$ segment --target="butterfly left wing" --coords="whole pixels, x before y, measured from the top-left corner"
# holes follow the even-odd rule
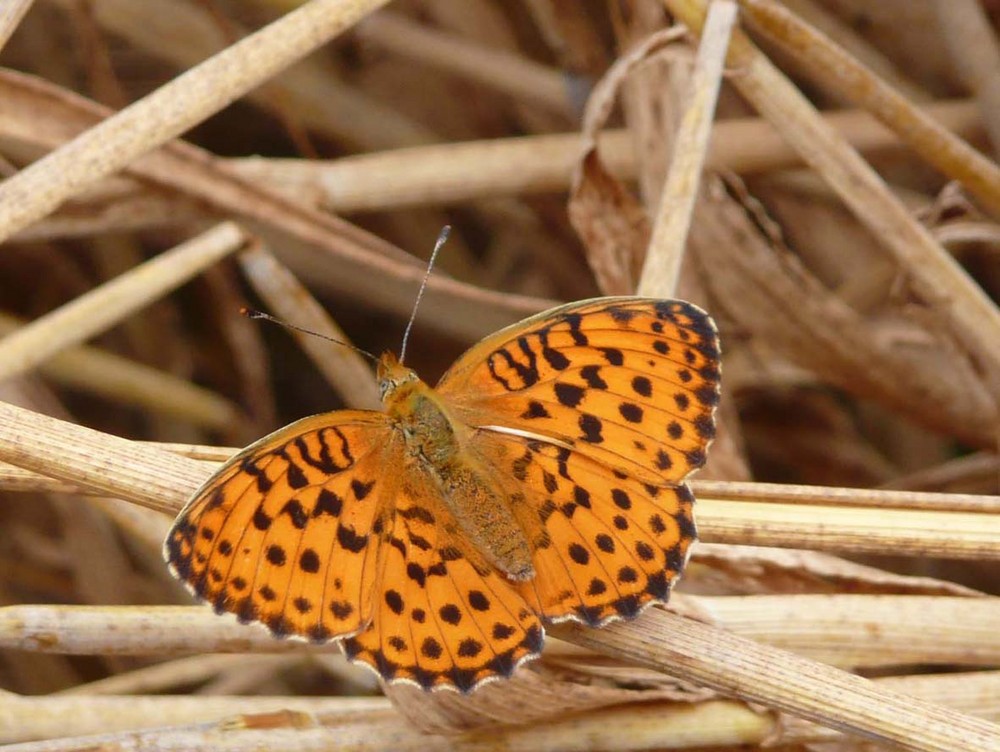
[[[235,455],[195,495],[178,516],[164,543],[164,554],[171,570],[198,598],[211,604],[217,613],[232,612],[242,622],[262,623],[277,637],[296,636],[320,642],[359,632],[372,620],[378,554],[385,532],[383,523],[384,499],[379,479],[400,449],[384,414],[366,411],[340,411],[303,419],[269,435]]]
[[[714,325],[706,313],[688,302],[632,297],[609,297],[569,304],[542,313],[491,335],[466,352],[441,379],[437,388],[460,420],[471,426],[497,426],[500,430],[549,437],[608,467],[650,484],[676,484],[705,463],[705,449],[715,434],[714,411],[719,399],[719,345]]]
[[[367,630],[344,641],[343,648],[349,660],[366,664],[388,682],[412,683],[426,690],[450,689],[468,692],[488,680],[510,676],[516,667],[540,654],[544,635],[540,620],[509,581],[491,566],[462,535],[437,490],[424,474],[404,472],[394,479],[395,507],[383,555],[374,618]]]

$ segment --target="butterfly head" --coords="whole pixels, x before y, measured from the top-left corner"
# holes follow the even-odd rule
[[[418,382],[419,378],[415,372],[401,363],[393,352],[386,351],[379,360],[376,372],[381,401],[387,404],[396,396],[396,392],[401,388]]]

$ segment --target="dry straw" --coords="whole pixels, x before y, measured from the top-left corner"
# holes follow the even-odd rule
[[[997,131],[996,37],[977,2],[930,2],[967,101],[932,97],[843,19],[809,0],[633,0],[595,26],[594,13],[533,1],[515,14],[499,3],[427,4],[421,16],[376,0],[256,1],[266,25],[224,3],[49,0],[0,4],[0,37],[20,64],[0,70],[0,148],[9,177],[0,186],[0,233],[12,271],[33,282],[46,303],[28,306],[0,282],[4,305],[25,315],[0,319],[0,572],[0,668],[18,692],[0,692],[0,739],[23,751],[123,748],[404,749],[759,748],[831,742],[852,751],[872,740],[915,751],[1000,750],[999,600],[980,591],[1000,554],[997,446],[1000,313],[984,289],[997,254],[1000,169],[964,140]],[[718,313],[726,349],[724,402],[707,477],[695,481],[700,538],[674,606],[598,630],[555,624],[540,665],[464,698],[400,689],[372,698],[373,678],[349,669],[334,647],[286,643],[195,606],[166,579],[158,548],[170,519],[234,448],[271,428],[276,394],[297,414],[322,379],[351,407],[377,404],[368,363],[350,350],[302,338],[319,378],[297,352],[275,363],[275,376],[295,383],[272,391],[261,332],[234,313],[252,288],[256,306],[329,337],[386,347],[386,336],[357,315],[407,313],[423,264],[389,242],[325,211],[363,212],[380,233],[428,251],[445,205],[461,204],[459,241],[429,288],[413,356],[441,366],[466,341],[561,299],[617,291],[690,298]],[[91,90],[123,93],[101,35],[112,33],[143,58],[184,72],[116,113],[59,85],[33,60],[42,37],[35,14],[63,18],[90,44],[82,58]],[[245,133],[276,129],[301,154],[348,153],[341,159],[222,158],[176,138],[212,117],[239,137],[241,115],[221,110],[242,96],[274,119]],[[969,194],[929,199],[926,183],[904,189],[878,174],[905,159],[925,161]],[[858,109],[821,114],[774,62]],[[888,554],[911,564],[905,575],[839,558]],[[592,277],[568,235],[565,209],[550,194],[566,192]],[[302,58],[361,22],[338,56]],[[54,251],[65,243],[93,254],[95,274]],[[812,483],[749,483],[751,459],[767,473]],[[580,136],[581,91],[607,72],[593,90]],[[341,315],[342,329],[308,290],[320,291]],[[102,656],[99,669],[81,671],[73,655]],[[956,439],[979,451],[959,460],[947,454]],[[603,129],[620,99],[625,127]],[[154,239],[160,254],[146,262],[143,243]],[[493,242],[473,252],[477,227]],[[855,413],[827,397],[832,384]],[[964,28],[985,41],[963,47]],[[718,178],[727,169],[751,181]]]

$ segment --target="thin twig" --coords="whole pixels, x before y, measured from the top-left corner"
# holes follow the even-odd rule
[[[236,404],[217,393],[174,375],[98,348],[83,346],[65,348],[38,367],[39,372],[54,381],[78,391],[100,396],[113,403],[138,407],[153,414],[168,416],[197,425],[217,430],[230,430],[245,422],[245,415]],[[0,313],[0,338],[24,326],[25,322]]]
[[[979,102],[995,155],[1000,155],[1000,43],[984,8],[978,0],[936,0],[934,4],[944,40],[957,72]]]
[[[247,237],[237,225],[226,222],[103,284],[14,332],[0,340],[0,379],[26,372],[66,348],[84,342],[174,289],[241,247]]]
[[[366,14],[385,4],[389,0],[312,0],[195,67],[0,184],[0,242],[44,216],[86,186],[121,169],[136,158],[184,132],[349,27]]]
[[[930,752],[954,752],[956,739],[961,739],[965,752],[996,752],[1000,747],[1000,726],[880,687],[860,677],[746,639],[717,628],[685,618],[665,610],[653,610],[634,622],[616,622],[599,631],[569,622],[558,625],[551,631],[557,636],[602,653],[625,659],[747,700],[759,702],[833,728],[899,744],[908,749]]]
[[[10,37],[18,27],[21,21],[35,0],[9,0],[0,5],[0,49],[3,49]]]
[[[242,253],[239,260],[246,276],[257,292],[280,318],[333,339],[349,344],[349,338],[296,277],[267,250],[262,247],[254,247]],[[349,347],[341,347],[297,331],[291,330],[295,339],[328,381],[344,399],[348,406],[362,408],[377,408],[380,404],[374,376],[367,362]]]
[[[909,144],[928,162],[949,176],[959,181],[994,213],[1000,213],[1000,166],[990,160],[940,126],[830,39],[772,0],[740,0],[741,6],[757,28],[794,53],[799,61],[815,76],[834,84],[842,95],[871,112]],[[748,63],[751,58],[745,55],[741,61],[730,61],[741,66]],[[755,106],[760,108],[761,100],[755,96]],[[774,85],[774,77],[768,76],[770,85]],[[780,96],[776,91],[771,98]]]
[[[664,185],[637,290],[638,295],[673,298],[677,286],[694,205],[699,193],[700,178],[707,150],[730,37],[737,15],[738,6],[731,0],[718,0],[711,5],[689,85],[685,108],[674,143],[670,165]]]
[[[727,64],[741,71],[730,80],[763,116],[767,117],[801,155],[833,187],[859,220],[877,235],[905,269],[915,292],[950,318],[954,330],[977,360],[989,371],[988,384],[1000,389],[1000,310],[987,294],[913,216],[868,163],[827,125],[800,91],[758,50],[744,33],[737,31],[732,38]],[[963,181],[972,189],[987,175],[992,177],[978,194],[981,198],[996,195],[996,208],[1000,211],[1000,168],[968,148],[966,156],[980,167]],[[702,29],[707,3],[703,0],[664,0],[668,8],[695,31]],[[878,85],[860,66],[842,55],[824,62],[831,70],[846,66],[857,77],[866,74],[857,87]],[[768,0],[740,0],[746,8],[756,14],[764,7],[788,23],[789,15]],[[956,140],[937,126],[921,131],[945,139],[942,146],[955,147]],[[912,115],[918,111],[889,90],[884,98]],[[829,44],[809,47],[809,59],[813,64],[823,59],[819,52],[835,49]]]
[[[1000,516],[984,513],[875,508],[757,502],[716,499],[702,495],[699,502],[700,535],[705,541],[872,553],[892,550],[899,554],[992,559],[1000,557]],[[123,498],[152,508],[176,514],[214,466],[180,457],[0,402],[0,460],[61,480],[75,482],[84,488]],[[143,478],[143,471],[150,477],[186,479],[168,490],[158,485],[152,487]],[[25,478],[14,479],[14,485],[24,488]],[[818,514],[823,520],[822,526],[815,523]]]
[[[288,195],[308,199],[341,213],[362,212],[462,202],[504,196],[566,191],[580,150],[579,133],[460,142],[349,156],[341,159],[309,161],[300,159],[242,158],[229,160],[227,164],[244,177],[270,185]],[[705,166],[749,175],[802,165],[803,159],[766,120],[760,118],[736,118],[715,122]],[[849,111],[822,113],[823,120],[862,153],[900,147],[899,139],[864,111]],[[629,180],[638,173],[634,139],[626,130],[603,131],[599,140],[601,158],[615,175]],[[944,101],[926,105],[926,112],[945,127],[966,136],[981,130],[978,109],[973,101]]]
[[[457,36],[424,26],[396,13],[386,12],[375,15],[357,26],[357,36],[391,52],[422,64],[432,66],[447,74],[460,75],[472,81],[492,87],[532,106],[546,109],[568,117],[575,115],[575,109],[570,97],[570,79],[560,71],[507,51],[488,48]]]

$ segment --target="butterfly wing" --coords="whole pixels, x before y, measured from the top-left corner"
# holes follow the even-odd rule
[[[341,411],[302,419],[264,438],[234,456],[193,497],[176,520],[165,541],[164,554],[173,573],[200,599],[212,604],[217,613],[231,612],[242,622],[260,622],[276,636],[296,636],[320,642],[356,633],[373,619],[380,541],[388,535],[385,523],[386,497],[382,490],[385,466],[400,449],[385,415],[367,411]]]
[[[596,299],[555,308],[488,337],[460,358],[442,379],[437,389],[462,421],[473,427],[468,450],[504,472],[497,474],[518,521],[531,542],[536,577],[517,586],[530,605],[549,620],[573,618],[595,626],[617,617],[631,618],[651,602],[666,600],[672,583],[682,569],[696,534],[692,513],[693,497],[682,479],[704,464],[706,447],[715,434],[714,411],[719,395],[719,349],[715,327],[705,312],[686,302],[623,297]]]
[[[394,493],[395,505],[372,624],[363,632],[344,641],[344,651],[350,660],[366,664],[388,681],[411,683],[426,689],[455,689],[467,692],[487,680],[509,676],[519,664],[540,654],[544,634],[539,619],[511,583],[490,566],[459,532],[438,491],[424,474],[412,472],[399,474]]]
[[[519,524],[531,543],[535,577],[515,585],[532,609],[552,622],[571,618],[596,627],[614,619],[634,617],[653,601],[667,601],[671,587],[686,563],[689,548],[696,536],[693,514],[693,496],[685,484],[651,486],[576,451],[551,443],[484,429],[474,436],[472,451],[504,471],[500,481]]]
[[[457,417],[470,426],[496,426],[504,430],[549,437],[604,465],[650,484],[676,483],[704,464],[706,447],[715,434],[714,411],[719,399],[719,344],[712,320],[696,306],[682,301],[621,297],[593,299],[552,309],[487,337],[463,355],[441,379],[436,390],[452,405]]]

